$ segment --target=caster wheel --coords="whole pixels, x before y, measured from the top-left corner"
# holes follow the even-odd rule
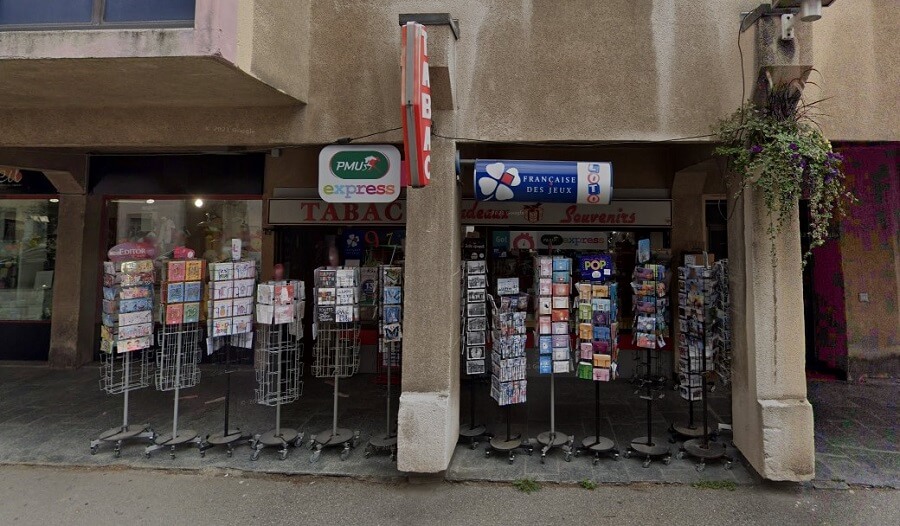
[[[528,455],[531,456],[533,455],[533,449],[528,449],[527,452]]]
[[[619,453],[614,453],[613,456],[613,460],[615,461],[619,461],[620,457]]]
[[[170,453],[170,459],[173,459],[173,461],[176,457],[177,456],[173,453]]]
[[[315,463],[319,460],[320,456],[320,450],[316,450],[311,454],[310,459],[309,458],[310,463]]]
[[[151,454],[149,453],[145,453],[145,457],[146,459],[150,459],[151,458]]]
[[[595,458],[592,461],[592,465],[595,466],[599,464],[599,459]]]
[[[205,458],[205,451],[200,451],[200,456],[201,458]]]
[[[564,457],[564,460],[567,462],[571,462],[572,458],[572,454],[570,453],[566,453]]]
[[[396,462],[396,456],[393,452],[388,459],[392,462]]]
[[[488,449],[486,449],[484,453],[485,457],[490,457],[491,455],[491,451]]]
[[[724,465],[724,469],[729,470],[730,470],[733,468],[733,464],[731,461],[727,461]]]
[[[684,458],[684,452],[682,451],[680,451],[675,455],[676,459],[680,460]]]
[[[280,460],[284,461],[287,457],[287,453],[288,454],[286,450],[284,450],[280,452]]]
[[[311,440],[308,446],[309,450],[314,450],[316,445],[314,440]]]
[[[663,461],[665,465],[670,465],[672,460],[671,457],[666,457]]]
[[[90,454],[93,455],[95,455],[97,452],[98,448],[95,446],[91,446],[90,450]]]
[[[626,458],[627,459],[631,457],[631,453],[630,451],[626,451],[624,454],[624,458]]]
[[[645,468],[649,468],[651,461],[648,459],[649,460],[645,460],[642,465],[644,469]]]
[[[349,457],[350,453],[350,449],[345,449],[341,452],[340,456],[340,460],[343,461],[344,461]]]
[[[475,450],[478,446],[478,443],[476,442],[474,442],[470,444],[470,448],[471,450]]]
[[[540,462],[541,464],[545,464],[545,455],[541,455]]]
[[[515,457],[514,455],[510,455],[508,459],[508,462],[509,464],[513,464],[515,459]]]
[[[251,461],[257,461],[259,458],[260,454],[259,450],[255,450],[251,455]]]
[[[705,467],[705,464],[703,463],[699,463],[695,468],[696,472],[700,472],[704,471]]]
[[[228,458],[232,458],[233,456],[233,450],[229,449],[226,454]]]
[[[674,437],[670,437],[668,440],[668,441],[670,444],[674,444],[676,443],[676,439]]]
[[[303,440],[302,436],[296,439],[293,444],[295,448],[299,448],[302,446]]]
[[[364,458],[370,458],[372,454],[372,452],[371,451],[367,449],[364,453]]]

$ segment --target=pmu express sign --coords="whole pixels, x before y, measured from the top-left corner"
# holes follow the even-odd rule
[[[400,186],[400,152],[396,147],[388,145],[331,145],[323,148],[319,156],[319,195],[325,201],[331,203],[346,203],[350,202],[367,203],[392,202],[399,196]]]

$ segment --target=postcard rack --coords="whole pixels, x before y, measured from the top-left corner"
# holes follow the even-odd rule
[[[205,452],[213,447],[222,446],[227,448],[227,456],[232,458],[235,445],[251,443],[252,434],[236,426],[231,426],[230,415],[231,383],[231,374],[235,370],[234,366],[242,361],[241,356],[246,354],[248,349],[243,345],[252,344],[252,333],[239,335],[228,336],[216,353],[221,370],[219,374],[225,378],[225,387],[223,399],[223,410],[224,414],[222,432],[206,435],[200,446],[201,457],[205,457]]]
[[[572,371],[572,361],[570,327],[571,271],[571,259],[559,256],[535,256],[535,288],[538,292],[536,310],[537,328],[535,336],[541,353],[539,359],[539,372],[550,375],[550,429],[537,435],[537,441],[541,446],[541,463],[544,463],[547,453],[556,448],[562,449],[566,462],[571,461],[573,452],[574,436],[558,432],[556,428],[555,377],[557,373],[568,373]]]
[[[318,462],[323,448],[341,447],[340,460],[346,460],[359,441],[360,431],[338,427],[339,380],[355,375],[359,368],[360,328],[358,307],[359,268],[339,268],[333,269],[320,268],[315,271],[316,289],[316,326],[314,330],[315,342],[313,356],[312,374],[317,378],[327,378],[333,380],[333,411],[331,428],[320,432],[312,437],[309,446],[312,451],[310,463]]]
[[[123,442],[130,440],[147,440],[151,442],[157,437],[149,424],[129,424],[129,396],[131,391],[145,388],[149,386],[149,359],[150,351],[144,350],[126,352],[114,351],[101,353],[101,374],[100,385],[102,390],[111,395],[123,395],[123,411],[122,424],[106,431],[90,443],[90,451],[92,455],[97,453],[101,443],[113,443],[115,457],[119,458]]]
[[[385,432],[381,435],[372,436],[363,454],[367,458],[377,451],[388,451],[391,461],[396,460],[397,440],[396,427],[393,423],[392,401],[393,373],[399,373],[401,363],[403,299],[403,268],[395,265],[383,265],[378,268],[379,277],[377,294],[379,298],[379,351],[378,356],[379,368],[386,370],[386,395]]]
[[[489,457],[493,454],[506,455],[510,464],[514,463],[516,451],[523,450],[531,456],[534,446],[529,442],[523,441],[520,434],[512,434],[511,427],[512,405],[525,403],[527,399],[527,366],[525,348],[527,338],[525,324],[527,305],[527,295],[518,295],[518,278],[510,278],[498,281],[499,305],[489,296],[493,318],[491,364],[492,362],[491,395],[500,406],[506,406],[505,416],[506,432],[505,436],[495,436],[490,439],[485,450],[485,456]]]
[[[301,380],[303,364],[300,360],[303,346],[296,335],[302,333],[302,327],[290,327],[303,323],[298,318],[288,323],[271,324],[257,323],[254,362],[257,384],[255,392],[257,404],[275,407],[275,427],[267,432],[255,435],[251,442],[252,451],[251,460],[258,460],[262,449],[269,447],[278,447],[279,458],[284,461],[287,457],[289,446],[301,447],[304,437],[297,429],[281,427],[281,413],[282,405],[294,402],[302,395],[303,384]]]
[[[633,439],[624,454],[625,458],[636,456],[643,458],[643,467],[648,468],[653,458],[661,458],[667,466],[671,461],[671,453],[667,440],[653,435],[652,420],[652,407],[655,398],[664,396],[661,392],[665,385],[665,378],[661,375],[653,373],[653,362],[659,367],[658,351],[667,335],[666,314],[667,299],[666,274],[665,266],[645,263],[650,258],[642,259],[639,243],[639,259],[634,271],[632,286],[634,294],[635,321],[633,331],[636,346],[645,350],[643,361],[636,363],[635,371],[643,370],[643,374],[637,373],[635,379],[637,386],[636,392],[646,403],[646,435]]]
[[[477,423],[475,398],[476,386],[488,373],[485,365],[487,354],[487,264],[482,250],[469,250],[472,259],[462,261],[461,307],[461,356],[462,366],[461,373],[465,375],[469,400],[468,422],[460,422],[459,441],[467,443],[472,450],[477,448],[481,439],[489,439],[493,437],[484,425]]]
[[[145,455],[148,459],[154,451],[167,448],[170,450],[170,457],[174,459],[177,446],[189,444],[199,446],[201,441],[196,430],[190,429],[178,430],[179,414],[180,390],[196,386],[199,382],[200,376],[199,362],[200,358],[199,336],[200,328],[198,323],[182,323],[170,325],[164,325],[159,334],[160,347],[156,354],[155,386],[158,391],[174,391],[172,432],[159,436],[145,450]]]

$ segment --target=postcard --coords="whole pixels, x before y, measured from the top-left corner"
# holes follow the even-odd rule
[[[330,288],[336,286],[336,270],[318,269],[315,272],[315,278],[317,287]]]
[[[539,315],[550,315],[552,311],[552,298],[547,296],[541,296],[538,300],[538,311]]]
[[[392,286],[390,287],[384,287],[383,294],[383,300],[385,305],[398,305],[402,303],[402,287]]]
[[[117,345],[117,350],[120,352],[130,352],[148,348],[152,346],[152,338],[148,336],[125,340],[120,340]]]
[[[335,278],[335,283],[336,287],[354,287],[358,286],[358,269],[353,268],[337,269],[336,271]]]
[[[610,341],[596,340],[591,342],[592,348],[593,353],[598,354],[610,354]]]
[[[485,289],[487,285],[486,275],[468,275],[467,278],[467,289]]]
[[[252,314],[253,310],[253,298],[246,297],[248,298],[240,298],[233,300],[232,313],[233,316],[244,316]]]
[[[467,303],[482,303],[486,301],[486,289],[472,289],[466,291],[467,295]]]
[[[184,282],[179,282],[175,283],[165,283],[165,303],[180,303],[184,302]]]
[[[252,316],[249,315],[245,316],[237,316],[232,319],[232,334],[243,334],[247,333],[252,332],[253,328],[253,320]]]
[[[185,262],[185,281],[202,281],[204,277],[205,260],[189,260]]]
[[[482,303],[474,303],[468,304],[466,306],[467,317],[471,317],[486,316],[486,305]]]
[[[166,305],[165,310],[165,325],[172,325],[179,324],[183,323],[184,307],[180,302],[176,304],[170,304]]]
[[[472,317],[467,320],[467,330],[472,331],[482,331],[487,329],[486,317]]]
[[[316,288],[317,305],[334,305],[336,302],[336,288]],[[276,293],[281,292],[284,296],[277,295],[276,304],[283,305],[282,299],[286,296],[286,290],[283,286],[276,286]]]
[[[578,305],[578,314],[579,320],[584,321],[591,321],[592,315],[592,308],[591,304],[587,302],[583,302]]]
[[[562,373],[568,373],[570,370],[570,364],[568,360],[553,360],[553,373],[559,374]]]
[[[187,303],[183,304],[183,323],[195,323],[199,322],[200,318],[200,303],[196,302],[191,303]]]
[[[172,282],[185,281],[186,271],[186,261],[168,261],[166,265],[166,273],[165,280]]]
[[[383,309],[383,321],[386,323],[397,323],[401,322],[401,306],[385,306]]]
[[[539,354],[550,354],[552,351],[552,341],[551,336],[541,335],[539,338]]]
[[[568,322],[552,322],[552,334],[559,335],[568,334],[569,330],[569,326]]]
[[[225,318],[211,321],[212,337],[218,337],[230,335],[232,332],[232,318]]]
[[[468,275],[486,274],[486,261],[482,260],[475,260],[473,261],[466,261],[466,270]]]
[[[252,279],[256,277],[256,265],[254,261],[239,261],[234,263],[234,280],[247,279]]]
[[[611,361],[611,356],[607,354],[593,354],[593,367],[602,367],[606,368],[610,367]]]
[[[153,296],[153,285],[143,285],[141,286],[125,287],[112,289],[113,293],[118,290],[118,298],[123,299],[152,298]],[[115,299],[115,297],[109,298],[105,297],[107,289],[104,289],[104,295],[105,299]]]
[[[137,299],[119,300],[118,305],[118,313],[126,313],[142,311],[149,311],[153,310],[153,302],[151,298],[135,298]]]
[[[539,278],[538,287],[538,294],[541,296],[550,296],[552,293],[552,279],[548,278]]]
[[[341,305],[351,305],[357,303],[356,298],[357,288],[347,287],[349,288],[336,288],[336,304]]]
[[[554,283],[552,286],[552,296],[564,296],[568,297],[570,294],[570,285],[567,283]]]
[[[540,316],[538,325],[539,331],[538,329],[539,334],[543,335],[547,335],[551,334],[551,325],[552,321],[550,316]]]
[[[485,364],[483,360],[476,361],[466,361],[466,375],[479,375],[485,373]]]
[[[486,335],[485,331],[466,331],[466,341],[467,345],[476,345],[481,346],[485,345]]]
[[[118,325],[120,326],[140,324],[151,323],[153,322],[153,312],[148,310],[149,311],[140,311],[131,313],[119,314],[118,317]]]
[[[254,293],[255,281],[254,279],[243,279],[239,280],[234,280],[234,292],[233,297],[237,298],[252,297]]]
[[[611,373],[610,369],[604,368],[594,368],[593,373],[593,377],[594,381],[610,381],[610,373]]]
[[[211,263],[209,267],[210,273],[210,279],[214,281],[225,281],[234,279],[234,264],[229,262],[225,262],[221,263]]]
[[[552,273],[552,260],[547,257],[538,258],[539,277],[543,278],[547,278],[551,277]]]
[[[356,312],[353,305],[339,305],[335,307],[335,322],[340,323],[350,323],[356,321],[355,312]],[[399,324],[396,325],[399,327]]]
[[[566,309],[553,309],[551,315],[551,321],[556,322],[568,321],[570,318],[570,312]]]
[[[274,304],[274,287],[272,284],[268,284],[260,283],[257,287],[257,303],[266,305],[270,305]]]
[[[556,349],[563,348],[568,348],[570,343],[570,338],[568,334],[561,335],[551,335],[551,344],[552,348]]]
[[[256,317],[257,323],[265,324],[269,325],[273,323],[274,309],[274,305],[258,304],[256,310]]]
[[[335,307],[331,305],[325,305],[323,306],[316,306],[316,320],[320,322],[335,322]]]
[[[233,301],[229,299],[223,300],[214,300],[213,303],[212,318],[219,319],[233,316]]]
[[[401,325],[397,323],[393,324],[388,324],[383,327],[383,333],[382,335],[384,342],[398,342],[402,340],[402,336]]]
[[[229,299],[233,298],[234,290],[234,282],[229,280],[224,281],[219,281],[211,282],[210,285],[211,299],[215,300],[224,299]]]
[[[485,357],[485,346],[467,346],[467,360],[483,360]]]
[[[565,284],[570,282],[570,276],[568,272],[553,271],[552,276],[552,280],[554,284]]]
[[[399,286],[402,282],[403,271],[402,267],[396,266],[382,266],[382,278],[384,286]]]
[[[197,302],[201,301],[203,293],[203,283],[199,281],[190,281],[184,283],[184,287],[183,298],[185,302]]]
[[[519,294],[519,278],[499,278],[497,281],[497,294],[502,296],[505,295],[515,295]]]
[[[274,307],[273,323],[277,325],[280,324],[290,323],[294,321],[294,310],[292,304],[282,305],[277,304]]]

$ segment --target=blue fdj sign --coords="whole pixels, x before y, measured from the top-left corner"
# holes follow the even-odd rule
[[[612,168],[610,162],[534,161],[494,160],[476,160],[474,173],[476,197],[479,201],[509,201],[555,203],[609,204],[612,192]]]

